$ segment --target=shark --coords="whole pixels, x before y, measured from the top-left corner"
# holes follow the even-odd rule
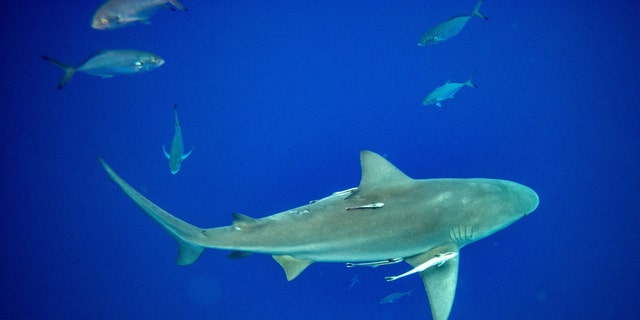
[[[380,155],[370,151],[360,151],[362,176],[359,186],[334,193],[301,206],[261,218],[254,218],[234,212],[232,225],[210,228],[200,228],[181,220],[146,198],[124,180],[103,159],[97,158],[109,176],[125,194],[176,241],[178,246],[177,265],[193,264],[207,248],[230,250],[232,258],[257,253],[271,255],[283,269],[288,281],[293,280],[312,264],[318,262],[348,263],[352,266],[382,266],[404,261],[414,268],[408,272],[419,274],[427,293],[433,320],[444,320],[448,318],[453,304],[457,283],[460,248],[484,238],[508,226],[533,212],[540,202],[535,191],[524,185],[506,180],[473,178],[469,179],[414,179],[409,177]]]
[[[192,153],[193,149],[186,154],[183,154],[184,150],[183,136],[181,131],[180,122],[178,118],[177,107],[174,103],[174,122],[175,132],[170,149],[170,152],[167,152],[163,144],[163,152],[165,156],[169,161],[169,164],[171,172],[174,175],[178,173],[181,167],[182,162]]]

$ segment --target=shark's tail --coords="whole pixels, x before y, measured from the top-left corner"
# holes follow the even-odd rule
[[[77,69],[77,68],[67,65],[59,61],[47,56],[41,56],[44,60],[49,62],[58,67],[64,70],[65,73],[60,81],[57,86],[58,89],[62,89],[70,79],[73,75]]]
[[[198,239],[204,238],[204,230],[182,221],[156,205],[141,194],[116,174],[112,169],[105,161],[98,157],[99,161],[111,178],[124,192],[128,196],[150,217],[157,223],[175,239],[179,248],[178,253],[177,264],[182,265],[188,265],[194,263],[200,256],[205,249],[195,243]]]
[[[490,19],[486,16],[485,16],[479,12],[479,9],[482,3],[482,0],[479,0],[476,4],[473,10],[471,15],[479,17],[485,20],[486,20]]]

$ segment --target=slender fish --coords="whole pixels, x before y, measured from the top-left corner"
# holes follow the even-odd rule
[[[183,139],[181,131],[180,124],[178,117],[177,109],[177,105],[174,104],[174,120],[175,132],[169,152],[167,152],[163,144],[163,151],[166,157],[169,161],[169,164],[172,174],[177,174],[181,167],[182,162],[192,153],[193,149],[186,154],[183,154],[184,150]]]
[[[412,292],[412,290],[405,292],[395,292],[386,296],[380,300],[379,304],[384,304],[393,303],[402,298],[411,294]]]
[[[476,16],[486,20],[489,18],[478,12],[483,0],[479,0],[476,4],[471,14],[466,16],[456,16],[433,27],[424,33],[420,39],[419,38],[418,46],[433,45],[451,38],[459,34],[471,17]]]
[[[99,53],[89,58],[79,66],[75,67],[66,64],[47,56],[42,56],[43,59],[64,70],[65,73],[56,88],[61,89],[68,82],[75,72],[81,72],[106,78],[110,78],[119,74],[128,74],[144,72],[153,70],[163,65],[165,61],[159,56],[153,53],[137,50],[107,50]]]
[[[174,11],[178,9],[182,11],[188,11],[178,0],[109,0],[102,5],[95,13],[92,19],[92,28],[101,30],[116,29],[137,22],[149,24],[149,20],[161,7],[165,7]]]
[[[460,83],[452,82],[448,81],[443,85],[435,89],[427,95],[427,96],[423,101],[423,105],[427,105],[434,104],[439,107],[441,107],[441,101],[453,99],[456,93],[466,86],[474,88],[478,87],[473,83],[471,81],[474,74],[472,74],[466,82]]]

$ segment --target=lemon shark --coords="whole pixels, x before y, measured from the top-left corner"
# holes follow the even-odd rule
[[[456,290],[460,249],[466,245],[486,237],[506,227],[535,210],[539,201],[537,194],[530,188],[512,181],[487,179],[411,179],[381,156],[367,150],[360,154],[362,175],[359,187],[341,191],[299,207],[258,219],[234,212],[232,225],[213,228],[199,228],[179,219],[147,199],[126,182],[103,160],[98,159],[110,177],[145,213],[165,230],[178,244],[177,265],[193,264],[206,248],[232,250],[231,256],[238,257],[254,253],[270,254],[283,267],[287,280],[293,280],[313,262],[348,262],[350,266],[364,265],[378,266],[405,261],[414,268],[405,274],[418,273],[422,279],[429,299],[433,320],[448,319]]]

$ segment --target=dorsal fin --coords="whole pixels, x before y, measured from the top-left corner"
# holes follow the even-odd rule
[[[240,213],[234,212],[232,213],[233,221],[233,227],[235,227],[239,229],[249,226],[257,221],[255,219]]]
[[[364,150],[360,152],[362,175],[361,181],[357,192],[362,192],[381,185],[388,185],[413,180],[406,175],[383,157],[373,152]]]

